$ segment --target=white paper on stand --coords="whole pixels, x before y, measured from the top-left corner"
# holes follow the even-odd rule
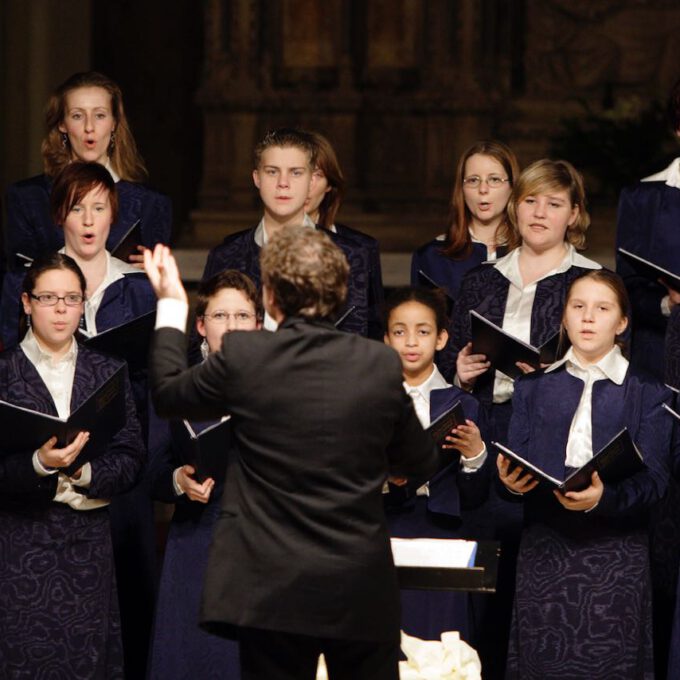
[[[395,565],[399,567],[461,568],[474,567],[477,548],[477,542],[458,539],[439,539],[419,538],[413,539],[391,538],[392,551]]]

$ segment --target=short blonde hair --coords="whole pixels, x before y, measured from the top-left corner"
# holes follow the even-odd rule
[[[574,224],[569,226],[564,239],[579,249],[584,249],[586,242],[585,233],[590,224],[590,217],[587,211],[585,191],[582,176],[569,162],[562,160],[541,159],[533,163],[522,172],[513,189],[507,208],[508,217],[514,229],[510,233],[511,238],[517,239],[516,243],[508,244],[515,248],[519,244],[520,238],[518,229],[517,212],[517,205],[528,196],[554,191],[566,191],[569,195],[572,206],[578,206],[579,214]]]
[[[324,232],[306,227],[284,227],[267,242],[260,255],[262,282],[273,294],[275,304],[285,316],[301,316],[311,318],[335,318],[346,300],[349,268],[345,255]]]

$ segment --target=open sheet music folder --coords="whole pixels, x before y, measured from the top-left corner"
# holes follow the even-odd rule
[[[110,253],[113,256],[127,263],[131,254],[139,254],[137,247],[142,244],[141,221],[140,217],[127,231],[117,243],[111,248]]]
[[[573,472],[564,480],[556,479],[505,446],[497,442],[492,442],[502,455],[508,459],[514,464],[520,466],[527,472],[552,488],[562,492],[582,490],[590,486],[592,473],[597,471],[603,482],[615,482],[628,477],[644,469],[644,463],[641,455],[631,438],[627,428],[624,428],[604,446],[585,464]]]
[[[655,281],[661,280],[675,290],[680,292],[680,276],[642,257],[622,248],[618,248],[618,252],[640,275]]]
[[[201,484],[208,478],[212,478],[218,484],[224,480],[226,470],[230,439],[230,427],[229,418],[219,421],[207,422],[171,421],[170,426],[174,443],[179,449],[183,463],[192,465],[195,470],[194,478]]]
[[[81,430],[90,432],[90,438],[76,460],[65,472],[75,471],[86,462],[91,461],[106,451],[110,441],[126,422],[125,396],[125,366],[120,366],[107,381],[103,384],[74,411],[65,419],[39,412],[0,400],[0,425],[3,443],[0,451],[5,455],[21,452],[33,452],[54,436],[58,438],[57,447],[62,448],[71,442]]]
[[[437,446],[442,447],[446,442],[446,438],[454,427],[465,424],[465,416],[461,402],[458,400],[453,406],[438,417],[425,429],[432,437]]]
[[[498,326],[475,311],[471,309],[470,314],[472,341],[472,354],[485,354],[492,367],[513,379],[522,375],[522,371],[516,366],[516,362],[522,362],[537,368],[542,364],[549,364],[556,361],[559,338],[559,331],[550,337],[541,347],[537,348],[508,333]]]
[[[81,336],[83,343],[89,348],[106,353],[126,361],[131,370],[146,367],[148,359],[149,347],[155,324],[156,311],[152,310],[130,321],[111,328],[91,337]]]

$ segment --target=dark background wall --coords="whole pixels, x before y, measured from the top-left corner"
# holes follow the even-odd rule
[[[227,231],[250,225],[260,210],[250,180],[252,145],[272,125],[299,124],[324,131],[337,147],[350,189],[340,219],[377,235],[388,249],[407,250],[443,229],[456,159],[464,148],[481,137],[496,136],[512,144],[524,164],[547,154],[568,158],[584,171],[595,214],[593,233],[611,235],[617,194],[622,185],[657,168],[678,150],[663,123],[660,103],[680,73],[680,6],[677,0],[182,0],[172,1],[0,0],[0,144],[0,186],[41,171],[42,111],[50,90],[74,71],[96,68],[116,79],[123,88],[127,112],[154,185],[171,195],[175,208],[175,233],[185,245],[210,246]]]

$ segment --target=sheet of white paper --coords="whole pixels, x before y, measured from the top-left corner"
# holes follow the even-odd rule
[[[457,539],[433,539],[423,538],[411,539],[391,538],[392,551],[394,560],[396,566],[413,567],[464,568],[474,566],[477,547],[477,542]]]

